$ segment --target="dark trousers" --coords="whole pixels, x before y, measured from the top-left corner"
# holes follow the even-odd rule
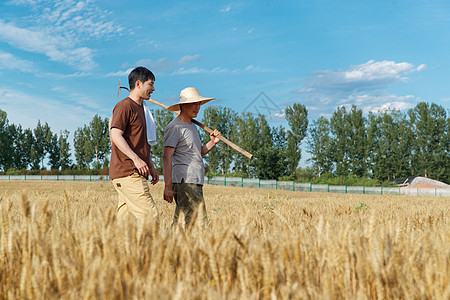
[[[187,228],[192,225],[191,222],[195,222],[196,217],[200,214],[202,214],[202,218],[203,226],[207,226],[208,222],[205,203],[203,196],[203,186],[198,184],[189,183],[185,183],[183,178],[182,183],[173,183],[172,185],[176,206],[173,221],[173,225],[177,224],[180,212],[182,211],[185,216],[186,229]]]

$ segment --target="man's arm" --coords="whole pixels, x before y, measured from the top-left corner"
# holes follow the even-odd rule
[[[165,188],[164,189],[164,193],[163,197],[168,203],[172,203],[173,199],[172,178],[172,158],[175,148],[166,146],[165,148],[164,146],[163,157],[163,172]]]
[[[159,174],[158,174],[151,158],[151,155],[150,157],[150,161],[149,172],[151,177],[152,177],[151,181],[150,181],[152,185],[154,185],[159,182]]]
[[[111,142],[115,144],[121,152],[131,159],[138,170],[140,174],[146,177],[148,176],[150,171],[149,167],[146,162],[139,158],[138,156],[130,147],[123,136],[124,131],[117,128],[111,128],[110,133]],[[154,181],[153,175],[156,171],[152,162],[152,169],[154,170],[152,176]]]
[[[216,129],[210,134],[210,136],[211,140],[206,144],[202,146],[201,153],[202,158],[205,155],[209,152],[210,152],[212,148],[214,148],[216,144],[220,141],[217,137],[218,136],[222,134]]]

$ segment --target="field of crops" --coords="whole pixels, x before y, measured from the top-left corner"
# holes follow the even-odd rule
[[[181,224],[170,227],[175,205],[165,203],[162,199],[163,183],[151,188],[160,213],[160,226],[148,223],[141,238],[137,238],[133,221],[120,227],[115,218],[117,195],[110,182],[54,182],[0,181],[0,299],[450,299],[450,197],[415,197],[308,193],[227,187],[205,186],[205,196],[210,227],[206,230],[195,224],[190,230],[183,230]]]

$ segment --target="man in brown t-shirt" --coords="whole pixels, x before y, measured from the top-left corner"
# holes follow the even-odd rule
[[[154,85],[155,77],[153,73],[144,67],[137,67],[130,73],[128,77],[130,88],[130,93],[128,97],[117,103],[113,111],[110,126],[110,134],[112,145],[111,159],[109,172],[109,176],[113,183],[119,195],[119,201],[117,211],[118,220],[123,222],[130,213],[135,216],[138,222],[138,230],[140,234],[147,219],[151,217],[150,212],[152,212],[154,221],[158,222],[158,213],[156,205],[151,195],[147,181],[150,174],[152,185],[156,184],[159,180],[159,176],[153,164],[150,154],[150,146],[147,139],[147,130],[143,105],[143,101],[150,98],[150,94],[155,90]]]

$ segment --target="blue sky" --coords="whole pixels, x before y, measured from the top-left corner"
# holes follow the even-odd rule
[[[422,101],[433,102],[450,109],[450,1],[352,1],[319,0],[285,1],[186,1],[38,0],[6,0],[0,2],[0,109],[7,112],[10,123],[20,124],[25,128],[34,128],[38,121],[48,122],[54,133],[67,129],[71,132],[89,122],[96,114],[109,118],[116,102],[118,79],[127,86],[127,75],[132,68],[142,65],[152,70],[157,78],[152,98],[168,105],[176,102],[180,91],[187,86],[197,87],[203,96],[218,98],[207,105],[227,106],[238,112],[261,108],[273,127],[284,123],[283,108],[296,102],[307,106],[310,118],[329,116],[340,105],[355,105],[367,112],[385,108],[407,109]],[[258,103],[261,93],[275,104],[279,111],[265,110]],[[128,94],[123,90],[121,99]]]

